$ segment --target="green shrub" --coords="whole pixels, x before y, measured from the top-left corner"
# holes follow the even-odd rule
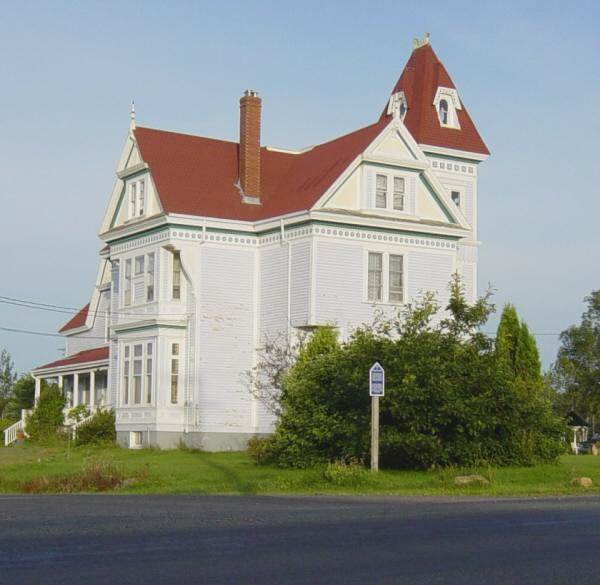
[[[116,443],[115,415],[113,410],[99,410],[89,421],[81,426],[77,429],[76,440],[76,445],[104,444]]]
[[[68,412],[68,418],[75,422],[79,422],[86,418],[90,415],[90,410],[86,404],[80,404],[75,407],[70,409]]]
[[[65,398],[59,388],[53,384],[45,388],[42,388],[38,402],[34,410],[26,419],[26,431],[32,440],[43,441],[54,438],[63,430],[64,420],[63,410],[65,406]]]
[[[386,369],[386,392],[380,403],[380,463],[382,467],[424,469],[435,466],[526,465],[555,460],[562,452],[563,423],[554,415],[536,359],[528,359],[529,375],[516,372],[497,356],[493,340],[479,331],[493,309],[486,296],[471,306],[466,303],[459,280],[454,279],[447,312],[441,315],[432,295],[426,295],[396,318],[389,320],[380,319],[371,327],[359,328],[345,343],[340,343],[332,329],[319,329],[301,351],[295,364],[283,380],[280,418],[273,436],[266,446],[269,458],[279,465],[289,467],[309,467],[333,461],[368,460],[370,451],[370,399],[368,391],[368,371],[374,362],[379,361]]]
[[[254,436],[248,440],[247,447],[247,453],[257,464],[261,464],[267,462],[269,456],[268,449],[269,439],[262,437]]]
[[[4,418],[0,418],[0,433],[1,433],[7,428],[16,422],[15,420]],[[0,435],[0,439],[2,438]]]

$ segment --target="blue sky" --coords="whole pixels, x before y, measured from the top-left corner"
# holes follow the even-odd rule
[[[600,287],[599,174],[600,35],[596,32],[600,14],[597,2],[455,2],[325,2],[5,2],[0,23],[0,236],[4,251],[0,294],[66,306],[82,306],[89,299],[97,268],[98,232],[113,183],[116,164],[128,127],[129,103],[135,98],[139,124],[234,140],[238,132],[238,98],[246,87],[258,90],[263,98],[263,143],[297,148],[325,140],[374,122],[411,51],[411,38],[430,31],[433,44],[494,156],[480,168],[480,287],[493,282],[498,306],[511,299],[535,333],[557,333],[580,318],[583,296]],[[0,346],[9,349],[20,371],[60,357],[61,339],[0,333]],[[0,305],[0,326],[54,332],[66,319],[66,315]],[[537,337],[546,366],[553,360],[558,345],[555,335]]]

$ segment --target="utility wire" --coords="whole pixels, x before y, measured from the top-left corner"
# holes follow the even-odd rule
[[[13,333],[25,334],[41,336],[50,337],[57,337],[64,338],[64,336],[60,334],[56,333],[52,333],[28,330],[16,328],[12,328],[0,326],[0,331],[3,331]],[[77,336],[77,339],[100,339],[105,340],[105,336]]]

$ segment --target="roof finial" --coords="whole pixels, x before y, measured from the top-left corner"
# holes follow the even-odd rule
[[[413,50],[417,49],[430,43],[430,33],[425,33],[424,37],[422,38],[414,38],[413,41]]]
[[[132,130],[136,128],[136,120],[135,103],[133,99],[131,103],[130,118],[130,129]]]

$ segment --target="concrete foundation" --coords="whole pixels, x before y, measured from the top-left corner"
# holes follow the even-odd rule
[[[117,441],[123,448],[140,448],[157,447],[161,449],[175,449],[182,443],[191,448],[210,452],[237,451],[245,450],[249,439],[256,437],[264,438],[270,435],[266,434],[240,433],[216,433],[194,432],[188,433],[164,431],[139,431],[140,435],[135,435],[129,431],[117,431]]]

